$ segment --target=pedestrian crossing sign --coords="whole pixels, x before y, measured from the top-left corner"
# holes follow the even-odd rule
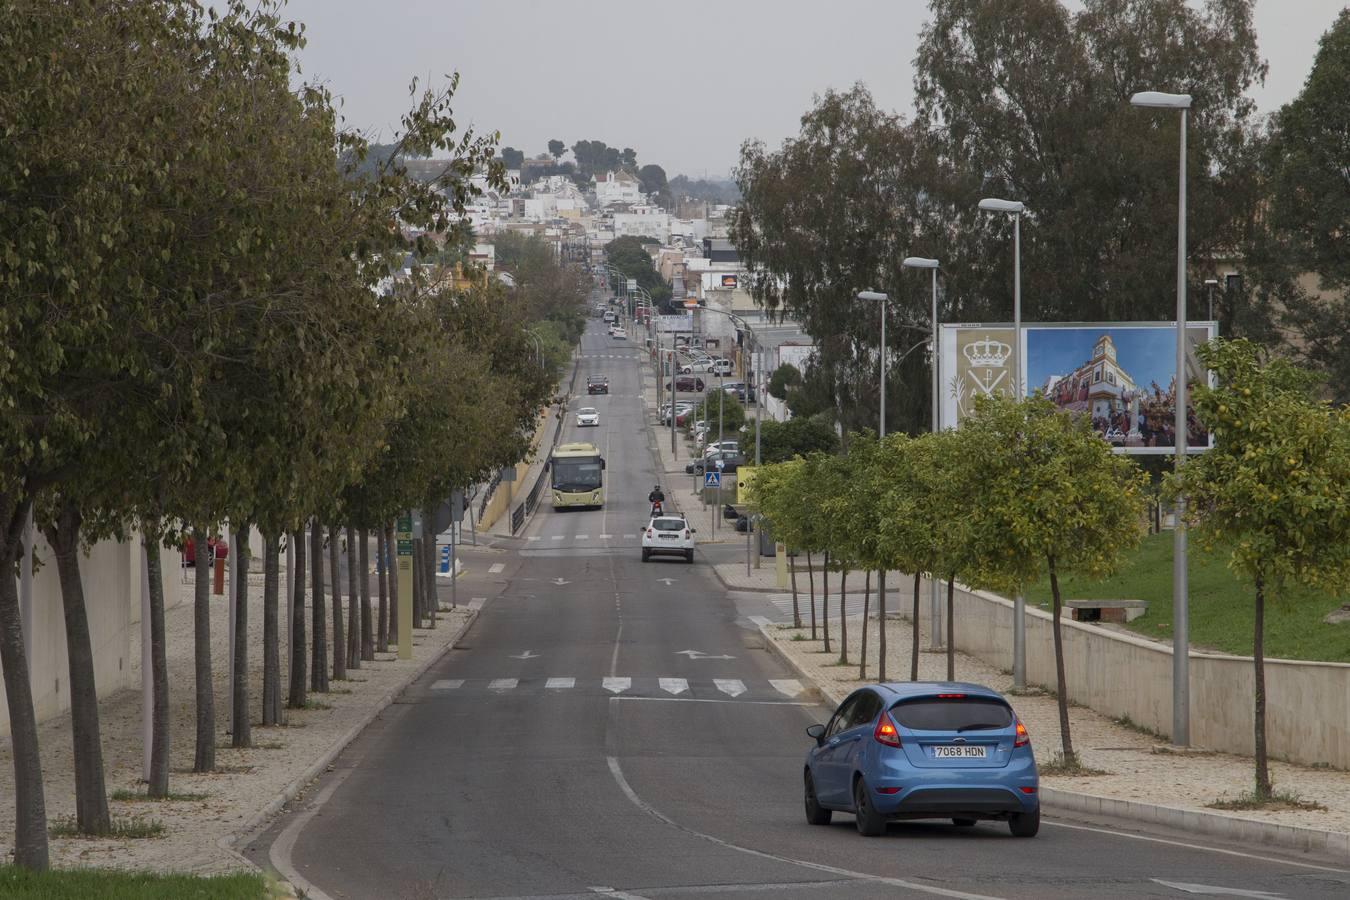
[[[705,481],[705,487],[713,487],[720,488],[721,471],[706,471],[704,475]]]

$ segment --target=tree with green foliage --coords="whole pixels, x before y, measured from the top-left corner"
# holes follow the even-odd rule
[[[748,488],[752,502],[757,508],[762,518],[768,523],[776,542],[785,546],[788,555],[793,601],[793,628],[803,627],[799,604],[795,560],[798,549],[803,546],[801,510],[802,498],[797,491],[806,485],[799,475],[804,467],[804,460],[797,458],[781,462],[761,465]],[[814,640],[815,632],[813,620],[812,635]]]
[[[1070,728],[1061,621],[1063,603],[1058,578],[1067,572],[1099,579],[1119,570],[1127,553],[1143,539],[1146,477],[1129,458],[1119,455],[1092,429],[1090,419],[1058,410],[1051,401],[1039,396],[1019,401],[1001,395],[977,399],[975,413],[965,419],[959,432],[960,491],[975,499],[963,508],[964,529],[974,549],[966,579],[975,586],[1020,593],[1047,572],[1052,592],[1052,622],[1062,757],[1067,766],[1077,766]]]
[[[642,192],[653,197],[658,205],[668,208],[671,204],[669,187],[665,170],[661,166],[654,164],[648,164],[637,170],[637,174]]]
[[[767,385],[767,391],[769,395],[780,401],[786,401],[789,388],[802,384],[802,374],[798,367],[790,363],[782,363],[771,375]]]
[[[1186,516],[1203,547],[1231,546],[1229,568],[1252,585],[1255,610],[1253,641],[1254,701],[1255,799],[1268,801],[1272,789],[1268,766],[1264,656],[1264,615],[1267,596],[1295,586],[1322,589],[1333,595],[1350,588],[1350,408],[1332,406],[1316,399],[1317,374],[1299,369],[1280,357],[1268,357],[1246,340],[1217,340],[1199,348],[1200,360],[1218,376],[1218,386],[1196,385],[1194,396],[1196,414],[1215,436],[1214,449],[1189,459],[1170,482],[1171,492],[1186,499]]]
[[[523,164],[525,156],[524,152],[512,147],[506,146],[501,148],[500,153],[501,164],[507,169],[512,170],[519,170]]]
[[[764,418],[760,424],[761,460],[767,463],[781,462],[816,452],[831,454],[838,452],[840,442],[837,433],[830,423],[822,418],[797,416],[783,422]]]
[[[549,153],[555,160],[559,160],[566,151],[566,145],[562,140],[556,139],[550,139],[547,144],[547,148]]]
[[[1350,111],[1344,99],[1350,95],[1350,9],[1344,9],[1324,36],[1301,94],[1275,114],[1266,153],[1270,202],[1263,222],[1271,239],[1254,263],[1258,273],[1264,276],[1284,310],[1283,318],[1301,337],[1292,343],[1295,352],[1327,373],[1334,398],[1341,403],[1350,402],[1350,307],[1350,262],[1344,249],[1345,234],[1350,225],[1350,182],[1346,169]],[[1307,291],[1300,282],[1305,273],[1315,273],[1320,291]]]

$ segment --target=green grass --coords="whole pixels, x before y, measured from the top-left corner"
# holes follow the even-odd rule
[[[110,799],[117,801],[142,802],[191,801],[198,801],[207,799],[208,795],[203,793],[178,793],[170,792],[165,798],[151,797],[146,793],[138,790],[117,789],[110,794]]]
[[[50,820],[48,828],[50,836],[54,838],[75,838],[96,840],[105,838],[116,839],[133,839],[154,838],[162,836],[165,831],[165,826],[157,820],[147,820],[135,818],[119,819],[115,818],[111,819],[109,834],[103,835],[87,835],[79,831],[75,817],[71,816]]]
[[[167,875],[103,869],[64,870],[35,873],[12,866],[0,866],[0,897],[23,897],[32,900],[83,900],[96,897],[102,900],[235,900],[261,900],[269,894],[262,874],[233,874],[210,877],[182,875]]]
[[[1253,647],[1254,590],[1227,569],[1227,552],[1220,550],[1207,555],[1192,540],[1189,552],[1190,641],[1196,647],[1249,656]],[[1119,574],[1099,582],[1073,577],[1060,578],[1063,599],[1138,599],[1150,602],[1148,612],[1126,626],[1152,638],[1170,640],[1172,633],[1172,533],[1168,531],[1148,536]],[[1293,589],[1266,593],[1265,648],[1267,657],[1325,661],[1350,662],[1350,624],[1326,625],[1321,619],[1347,599],[1313,591]],[[1049,579],[1044,579],[1027,592],[1029,602],[1050,605]]]
[[[1231,811],[1242,811],[1268,809],[1293,809],[1309,811],[1326,811],[1327,807],[1315,801],[1306,800],[1291,792],[1274,789],[1268,797],[1260,798],[1253,791],[1244,793],[1235,798],[1222,798],[1206,805],[1210,808]]]

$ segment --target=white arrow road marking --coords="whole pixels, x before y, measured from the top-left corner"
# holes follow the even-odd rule
[[[473,597],[467,607],[472,610],[481,610],[486,602],[488,598],[480,597]]]
[[[508,658],[526,660],[540,657],[531,650],[527,650],[520,654],[508,656],[510,657]]]
[[[464,683],[464,679],[458,679],[452,680],[442,679],[434,682],[431,686],[431,690],[454,690],[460,688]]]
[[[616,694],[626,691],[631,688],[631,678],[627,677],[604,677],[602,680],[602,687],[606,690]]]
[[[745,692],[746,689],[742,681],[733,679],[714,679],[715,686],[722,692],[727,694],[733,698]]]
[[[572,689],[575,685],[575,678],[571,677],[553,677],[547,679],[545,687],[548,689]]]
[[[803,688],[799,681],[794,679],[771,679],[770,684],[779,692],[789,697],[794,697],[801,693]]]
[[[1263,891],[1223,887],[1200,884],[1171,882],[1155,878],[1154,882],[1186,893],[1206,895],[1212,895],[1257,898],[1280,898],[1285,895]]]
[[[496,574],[501,573],[504,569],[504,563],[494,563],[489,567],[488,572],[490,574]]]
[[[514,678],[499,678],[491,681],[488,685],[488,689],[494,691],[508,691],[513,689],[518,685],[518,680]]]
[[[688,683],[686,679],[680,678],[659,678],[659,684],[660,688],[669,693],[677,695],[688,689]]]
[[[701,651],[693,650],[685,650],[683,651],[678,651],[676,655],[685,655],[690,659],[710,659],[729,660],[737,657],[729,655],[713,655],[705,653]]]
[[[571,582],[565,580],[560,577],[555,579],[550,582],[551,583],[558,586],[564,586],[570,584]]]
[[[659,582],[663,583],[667,586],[671,586],[676,581],[668,577],[666,578],[658,579]]]

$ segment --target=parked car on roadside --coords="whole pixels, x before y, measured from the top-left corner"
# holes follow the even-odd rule
[[[731,360],[723,358],[715,358],[711,362],[709,371],[713,374],[718,375],[729,375],[734,373],[734,365]]]
[[[814,724],[806,730],[816,745],[807,752],[803,771],[805,816],[811,825],[829,825],[834,811],[854,814],[858,832],[865,836],[882,836],[889,821],[905,819],[947,819],[959,827],[970,827],[982,820],[1005,821],[1015,837],[1035,837],[1040,819],[1038,772],[1027,730],[1004,697],[981,685],[956,682],[873,683],[851,693],[825,724]]]
[[[686,474],[702,476],[706,470],[720,471],[728,474],[735,473],[740,465],[745,464],[745,457],[737,452],[714,451],[708,455],[686,464],[685,470]],[[718,462],[722,463],[720,468]]]
[[[674,384],[676,392],[703,392],[705,388],[705,383],[702,378],[692,375],[679,375],[674,378]],[[671,389],[671,382],[667,381],[664,386],[664,390],[668,393]]]

